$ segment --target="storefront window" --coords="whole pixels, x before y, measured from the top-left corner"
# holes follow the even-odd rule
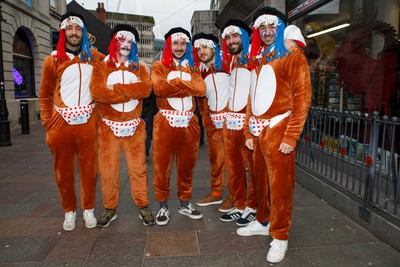
[[[399,0],[334,0],[321,3],[314,8],[309,8],[301,13],[297,13],[291,20],[289,12],[289,24],[297,25],[306,37],[307,46],[305,51],[309,61],[312,80],[313,100],[313,105],[334,109],[371,113],[377,110],[381,115],[400,116],[400,97],[399,82],[400,78],[398,33],[399,27]]]
[[[14,86],[15,98],[31,97],[35,97],[34,82],[33,61],[31,45],[28,36],[22,28],[19,28],[16,33],[14,37],[13,44],[13,72]]]

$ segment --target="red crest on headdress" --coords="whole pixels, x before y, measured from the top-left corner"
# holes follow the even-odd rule
[[[232,60],[232,55],[228,53],[228,49],[225,38],[224,40],[223,38],[222,45],[222,65],[223,69],[229,69],[229,65]]]
[[[199,67],[201,62],[199,57],[198,56],[196,48],[193,46],[192,48],[192,52],[194,60],[195,66]]]
[[[115,37],[117,33],[115,33],[114,36],[113,36],[108,48],[109,56],[109,60],[107,64],[108,66],[109,67],[113,65],[114,65],[115,62],[118,62],[118,59],[115,50],[116,45],[117,41],[117,37],[116,39]]]
[[[248,64],[249,69],[254,69],[257,65],[257,61],[256,56],[260,54],[261,50],[261,41],[258,28],[253,27],[252,29],[253,33],[252,34],[251,43],[250,60]]]
[[[163,52],[162,58],[161,60],[164,66],[169,67],[171,66],[173,61],[173,57],[171,43],[172,42],[171,39],[173,37],[169,36],[166,41],[166,43]]]
[[[60,62],[68,59],[65,48],[65,30],[63,29],[61,29],[59,33],[59,39],[56,48],[57,53],[56,57],[59,63]]]

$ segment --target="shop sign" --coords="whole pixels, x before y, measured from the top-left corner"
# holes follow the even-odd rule
[[[301,13],[301,12],[310,7],[314,5],[319,2],[321,1],[319,0],[305,0],[307,1],[302,1],[304,2],[300,4],[289,10],[288,14],[288,18],[290,18],[297,14]],[[291,5],[294,6],[292,5],[297,4],[295,3]],[[297,1],[295,2],[300,2],[298,1]],[[289,7],[290,9],[290,4]]]

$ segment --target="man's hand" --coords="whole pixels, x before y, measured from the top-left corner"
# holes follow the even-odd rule
[[[253,139],[251,138],[252,139],[248,139],[245,141],[245,145],[249,150],[253,150]]]
[[[287,49],[288,49],[292,47],[299,47],[297,43],[296,42],[296,41],[288,39],[286,39],[284,40],[284,44],[286,48]]]
[[[288,154],[294,151],[294,147],[285,143],[282,142],[280,145],[279,149],[278,150],[285,154]]]

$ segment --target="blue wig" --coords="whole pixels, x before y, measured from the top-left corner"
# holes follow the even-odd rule
[[[290,53],[286,48],[284,44],[284,37],[285,23],[278,17],[279,24],[278,25],[276,33],[276,39],[273,45],[269,46],[268,49],[261,54],[264,55],[272,50],[276,51],[275,52],[275,54],[273,57],[265,59],[268,61],[272,61],[271,60],[280,58],[284,57]]]
[[[139,59],[138,58],[138,49],[137,42],[134,42],[132,48],[132,50],[129,56],[129,62],[131,62],[138,63]]]
[[[85,51],[85,52],[86,57],[93,61],[93,57],[91,55],[90,48],[91,50],[92,44],[88,36],[87,30],[85,24],[82,28],[82,40],[81,51]],[[81,52],[80,57],[80,58],[83,62],[85,59],[84,54],[83,56]]]
[[[250,40],[249,35],[247,31],[241,28],[240,29],[241,33],[242,45],[242,51],[240,61],[243,64],[247,64],[247,63],[249,59],[249,50]]]
[[[192,52],[192,45],[190,41],[187,42],[186,52],[182,58],[180,60],[178,65],[182,65],[180,64],[186,59],[188,60],[188,64],[190,67],[194,67],[195,66],[193,53]]]
[[[213,65],[214,69],[216,69],[218,71],[222,70],[222,54],[219,47],[217,43],[213,42],[215,47],[214,46],[215,56],[215,61]]]

